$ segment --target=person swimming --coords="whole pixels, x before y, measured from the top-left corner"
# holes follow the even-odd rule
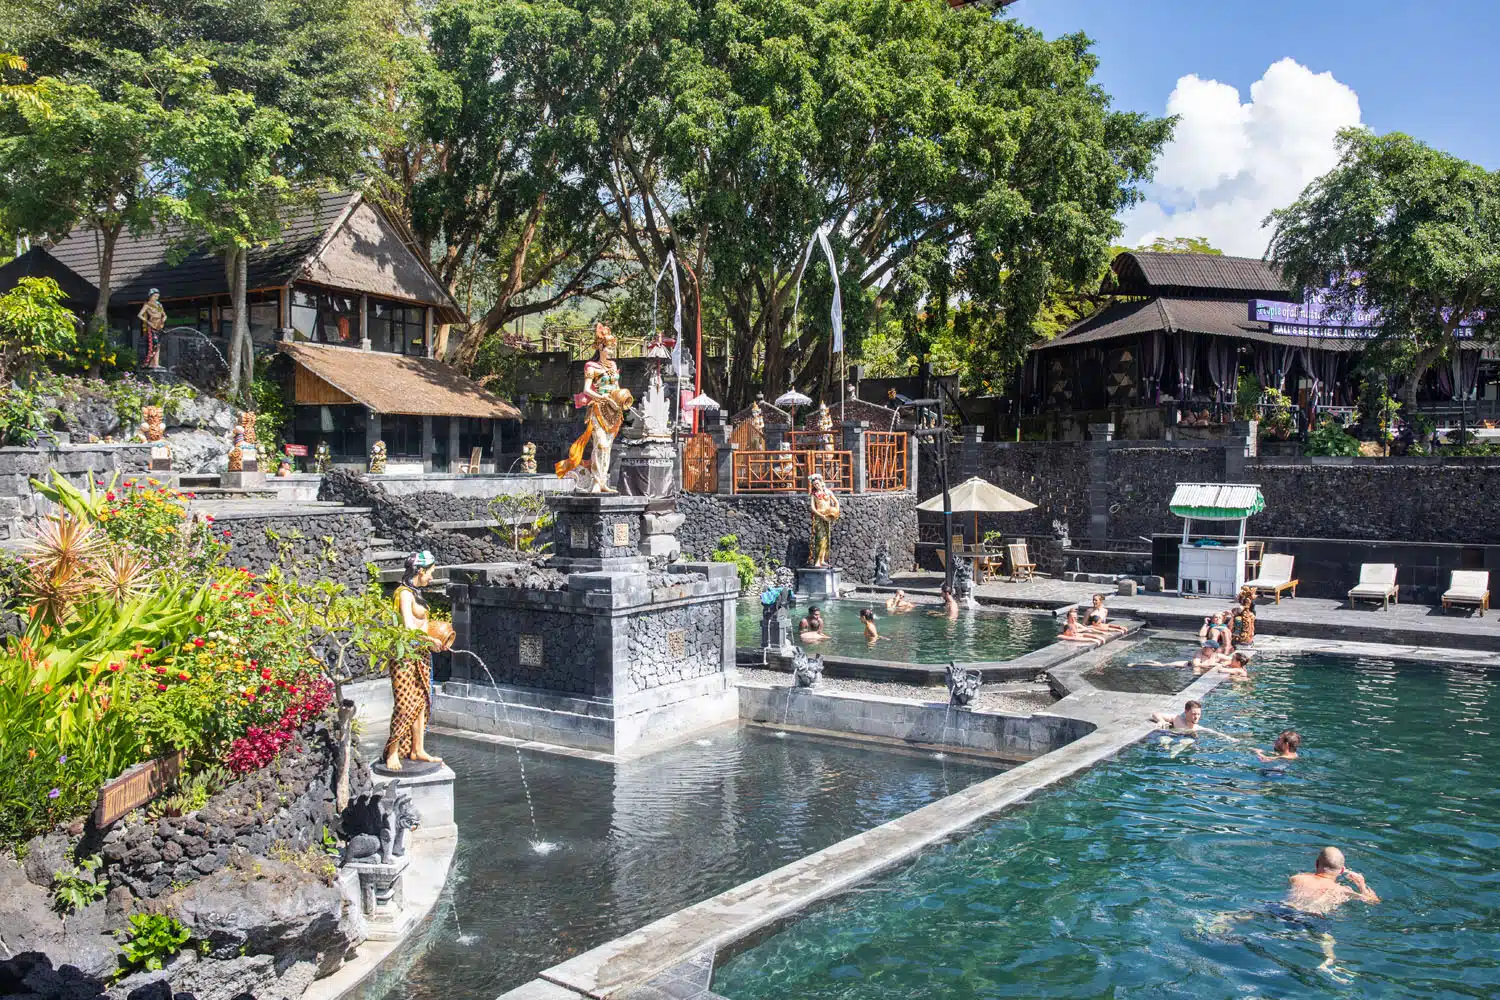
[[[1088,627],[1098,630],[1123,634],[1129,631],[1126,626],[1108,623],[1109,610],[1105,605],[1106,595],[1099,593],[1093,595],[1086,621]]]
[[[1183,713],[1174,716],[1163,713],[1153,713],[1148,720],[1165,729],[1195,735],[1201,732],[1209,733],[1237,743],[1238,739],[1201,724],[1203,712],[1202,703],[1196,700],[1189,700],[1184,703]]]
[[[1298,760],[1298,750],[1300,746],[1300,735],[1294,730],[1289,729],[1282,732],[1277,738],[1273,746],[1273,751],[1269,754],[1257,748],[1252,750],[1263,764],[1280,760]]]
[[[886,608],[888,613],[895,613],[912,610],[915,606],[908,598],[903,589],[898,589],[886,602]]]
[[[813,642],[825,640],[829,638],[824,629],[824,621],[820,609],[815,605],[811,605],[806,616],[799,622],[799,637],[805,642]]]
[[[868,608],[862,608],[858,614],[863,623],[865,638],[872,644],[881,640],[876,623],[874,612]]]
[[[1218,642],[1214,639],[1205,637],[1200,642],[1199,650],[1187,664],[1193,669],[1195,673],[1200,675],[1220,665],[1222,661]]]

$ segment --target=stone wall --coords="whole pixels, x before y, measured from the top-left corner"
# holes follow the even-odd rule
[[[345,508],[324,512],[281,515],[221,513],[214,524],[230,547],[227,559],[230,565],[246,567],[260,575],[274,565],[287,575],[310,583],[320,579],[330,579],[352,589],[362,587],[369,581],[366,566],[369,539],[374,535],[370,513],[367,509]]]
[[[458,497],[438,492],[415,493],[397,496],[387,493],[378,482],[364,475],[335,469],[323,477],[319,500],[340,502],[369,509],[374,534],[390,540],[395,549],[407,552],[425,550],[432,552],[440,565],[526,560],[525,556],[506,546],[495,535],[483,534],[472,535],[433,527],[434,522],[489,518],[488,501],[470,497]]]
[[[1108,505],[1108,539],[1138,540],[1142,537],[1149,538],[1154,531],[1181,531],[1182,521],[1170,512],[1168,505],[1177,482],[1225,482],[1224,449],[1155,447],[1128,443],[1127,447],[1113,447],[1108,450],[1105,498]],[[1254,530],[1262,530],[1261,517],[1250,522]],[[1075,539],[1082,533],[1084,526],[1075,524]]]
[[[628,689],[632,692],[644,691],[680,681],[719,673],[722,669],[723,613],[719,604],[699,604],[674,607],[663,612],[631,616],[627,626],[630,654],[627,676]]]
[[[810,534],[809,501],[804,494],[743,495],[683,494],[678,497],[678,509],[686,518],[677,533],[684,551],[704,560],[715,550],[720,537],[731,534],[737,536],[740,550],[759,561],[770,558],[792,567],[806,564]],[[911,566],[917,535],[914,494],[908,493],[885,494],[839,494],[842,515],[832,531],[832,564],[843,570],[845,580],[866,583],[873,581],[875,554],[888,544],[893,572]]]
[[[99,845],[84,843],[77,852],[81,856],[99,852],[112,886],[126,886],[137,899],[160,898],[229,865],[235,847],[258,857],[269,857],[273,847],[298,852],[322,843],[323,830],[337,828],[334,785],[337,744],[324,723],[305,728],[295,743],[268,766],[223,789],[193,814],[150,820],[122,821],[106,830]],[[359,762],[351,773],[352,796],[371,791],[368,767]]]
[[[31,479],[49,480],[51,471],[55,470],[76,486],[85,487],[95,478],[107,480],[116,475],[144,474],[149,465],[149,447],[144,444],[94,444],[48,447],[0,447],[0,520],[32,516],[38,512],[39,502],[44,512],[51,506],[32,492]]]
[[[1263,463],[1250,467],[1251,480],[1260,484],[1266,500],[1266,511],[1249,521],[1253,534],[1296,537],[1500,544],[1500,510],[1493,501],[1500,492],[1500,465],[1481,460],[1462,460],[1453,463],[1427,466],[1362,463],[1355,465],[1308,465]]]
[[[1035,509],[1023,512],[979,515],[978,522],[979,538],[993,529],[1009,535],[1050,536],[1054,519],[1068,524],[1076,536],[1083,533],[1089,516],[1089,451],[1084,445],[1064,442],[962,442],[950,448],[950,488],[975,475],[1038,505]],[[921,498],[932,497],[941,490],[934,461],[921,462]],[[972,516],[955,517],[955,531],[962,530],[969,541],[974,529]],[[940,521],[942,515],[924,515],[925,520]]]

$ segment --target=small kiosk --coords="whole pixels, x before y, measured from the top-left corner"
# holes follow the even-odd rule
[[[1247,518],[1264,510],[1264,500],[1258,485],[1178,483],[1169,505],[1172,513],[1185,519],[1179,549],[1178,588],[1180,594],[1235,598],[1245,581],[1246,546],[1245,539]],[[1238,521],[1237,541],[1230,542],[1214,537],[1193,538],[1191,529],[1195,520],[1220,522]]]

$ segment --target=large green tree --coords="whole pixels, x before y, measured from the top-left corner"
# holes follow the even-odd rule
[[[1271,215],[1275,230],[1268,253],[1302,295],[1325,288],[1328,307],[1346,317],[1363,308],[1377,313],[1379,326],[1372,354],[1406,378],[1403,393],[1408,403],[1414,402],[1417,382],[1434,362],[1453,355],[1461,326],[1466,326],[1478,340],[1493,339],[1500,330],[1500,175],[1398,133],[1381,136],[1362,129],[1347,129],[1338,134],[1340,161],[1331,171],[1314,181],[1292,205]]]

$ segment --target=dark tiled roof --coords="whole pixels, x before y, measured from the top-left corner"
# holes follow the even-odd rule
[[[137,238],[123,233],[116,247],[112,273],[112,302],[144,302],[151,288],[158,288],[165,299],[227,294],[228,288],[222,254],[200,246],[192,247],[174,264],[186,235],[181,227],[168,226]],[[332,226],[341,219],[359,195],[347,192],[320,194],[314,204],[290,215],[278,239],[266,247],[251,250],[247,261],[248,289],[279,287],[294,277],[308,257],[318,249]],[[77,229],[50,250],[51,254],[94,286],[99,276],[99,235],[94,229]]]
[[[1351,338],[1318,338],[1292,337],[1272,333],[1268,324],[1250,321],[1248,299],[1190,299],[1159,297],[1144,301],[1115,303],[1071,328],[1053,340],[1034,345],[1032,350],[1044,350],[1123,339],[1151,332],[1183,332],[1232,337],[1253,341],[1345,351],[1359,348],[1365,342]]]
[[[1260,298],[1290,297],[1290,289],[1274,265],[1259,259],[1196,253],[1161,253],[1142,251],[1131,251],[1118,255],[1112,265],[1112,278],[1105,286],[1106,294],[1131,295],[1163,295]]]
[[[302,367],[351,398],[378,413],[414,415],[521,419],[520,411],[456,372],[451,366],[437,360],[337,346],[282,342],[276,345]]]
[[[64,293],[66,304],[76,310],[91,311],[97,302],[97,288],[40,246],[33,246],[30,250],[0,267],[0,294],[8,291],[18,284],[22,277],[49,277],[56,281]]]

